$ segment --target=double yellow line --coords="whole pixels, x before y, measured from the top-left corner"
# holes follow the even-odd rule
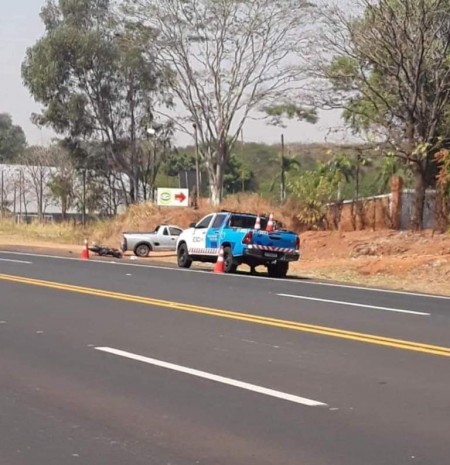
[[[58,290],[129,302],[137,303],[176,310],[202,314],[263,325],[322,335],[394,348],[434,355],[450,357],[450,348],[397,339],[321,326],[313,325],[292,321],[217,309],[145,297],[137,296],[121,293],[54,282],[3,274],[0,274],[0,280]]]

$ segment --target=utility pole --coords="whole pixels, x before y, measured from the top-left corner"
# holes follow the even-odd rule
[[[243,194],[245,192],[245,188],[244,169],[244,139],[243,128],[241,128],[241,189]]]
[[[42,222],[43,220],[43,168],[41,165],[40,170],[40,176],[39,195],[39,221]]]
[[[84,226],[86,223],[86,168],[84,168],[83,173],[83,177],[82,181],[83,185],[82,187],[83,191],[83,196],[82,215],[82,222]]]
[[[286,196],[285,175],[285,160],[284,153],[285,149],[284,142],[284,134],[281,134],[281,177],[280,196],[280,200],[282,204],[285,200]]]

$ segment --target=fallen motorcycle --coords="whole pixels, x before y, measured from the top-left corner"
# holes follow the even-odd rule
[[[89,247],[90,251],[95,253],[100,256],[112,256],[115,258],[122,258],[123,256],[122,252],[119,249],[107,247],[100,245],[93,245]]]

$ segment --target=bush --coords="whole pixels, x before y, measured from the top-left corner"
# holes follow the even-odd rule
[[[289,188],[292,196],[296,198],[297,202],[297,208],[296,217],[301,225],[308,229],[326,229],[326,219],[329,208],[328,205],[332,200],[337,187],[337,183],[335,179],[330,177],[321,175],[318,171],[307,171],[296,179],[289,182]]]

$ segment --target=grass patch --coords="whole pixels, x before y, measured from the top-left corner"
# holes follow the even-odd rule
[[[0,220],[0,237],[22,243],[26,244],[27,241],[35,241],[52,243],[71,244],[82,242],[89,232],[89,228],[86,228],[81,225],[75,225],[72,223],[46,223],[32,222],[31,224],[17,223],[10,219]]]

